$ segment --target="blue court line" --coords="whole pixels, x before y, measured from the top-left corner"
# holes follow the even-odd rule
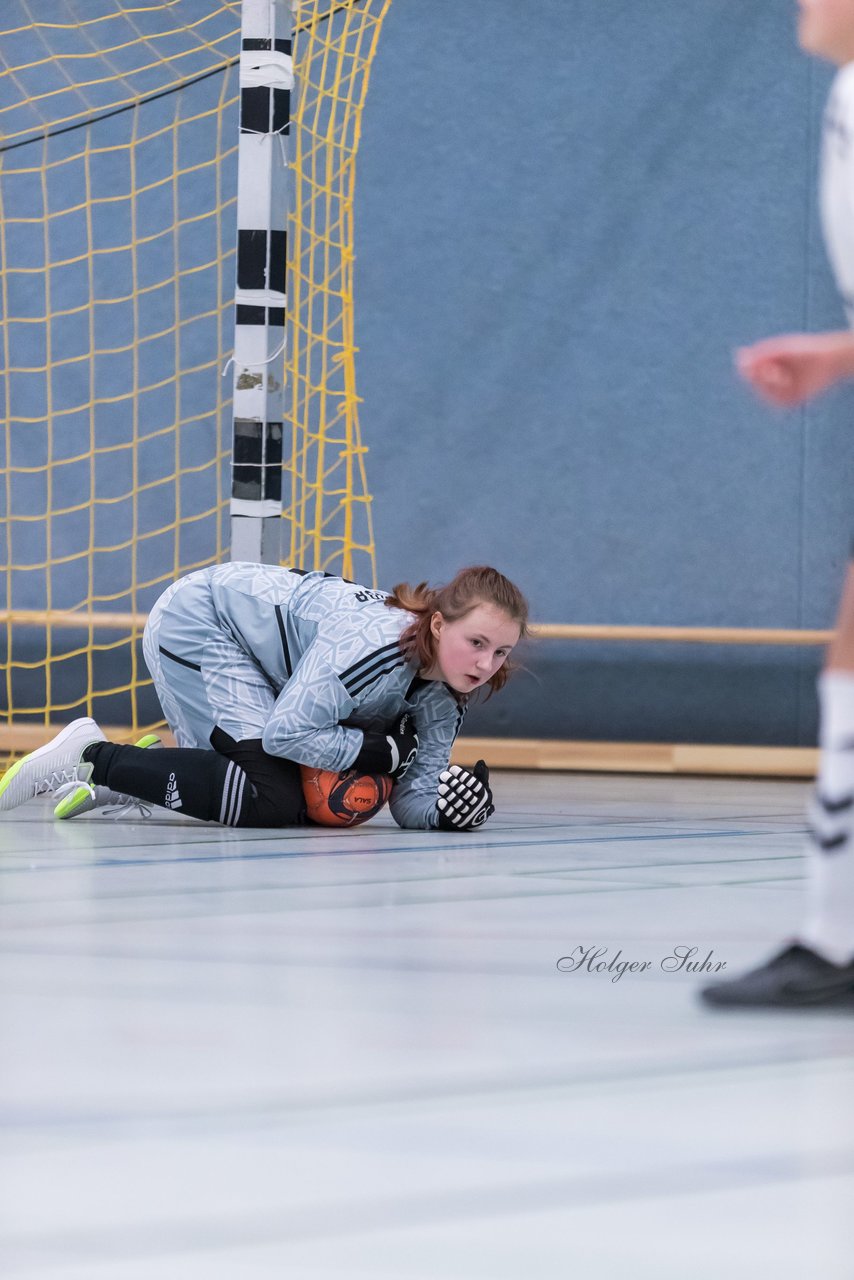
[[[678,1214],[680,1199],[793,1186],[818,1194],[823,1181],[854,1176],[854,1149],[808,1152],[792,1146],[774,1154],[650,1164],[641,1170],[565,1171],[565,1165],[547,1177],[536,1176],[439,1189],[408,1189],[387,1193],[368,1190],[345,1202],[334,1196],[296,1207],[284,1201],[275,1207],[172,1217],[156,1216],[141,1223],[84,1225],[45,1224],[5,1234],[4,1250],[15,1270],[55,1265],[57,1259],[80,1270],[94,1262],[100,1267],[113,1261],[120,1269],[129,1257],[141,1263],[165,1260],[174,1274],[178,1259],[200,1253],[215,1258],[224,1249],[236,1254],[236,1271],[247,1258],[236,1251],[278,1246],[284,1249],[305,1242],[343,1242],[364,1236],[399,1237],[400,1232],[504,1222],[509,1218],[547,1213],[580,1214],[586,1209],[650,1202]],[[277,1265],[280,1275],[290,1270],[286,1252]],[[690,1274],[692,1265],[687,1259],[681,1271]]]
[[[784,883],[804,883],[805,874],[716,880],[697,885],[673,878],[649,882],[597,879],[608,872],[626,872],[630,878],[633,868],[624,866],[578,867],[563,871],[507,872],[506,877],[513,879],[551,877],[561,885],[547,888],[503,893],[482,890],[457,897],[441,894],[408,896],[400,891],[394,905],[396,910],[416,907],[472,905],[478,903],[501,902],[513,903],[552,898],[689,891],[757,886],[776,887]],[[388,905],[381,899],[334,904],[296,901],[269,907],[258,907],[258,896],[272,892],[293,896],[295,891],[315,892],[328,886],[315,882],[308,885],[243,888],[240,892],[256,894],[254,900],[236,909],[233,905],[209,904],[202,910],[188,909],[197,897],[211,897],[215,891],[206,885],[198,889],[184,888],[166,894],[102,895],[95,900],[101,905],[145,902],[166,897],[188,902],[183,909],[164,915],[106,914],[98,918],[97,926],[134,925],[145,923],[166,924],[184,920],[203,921],[223,920],[236,914],[258,918],[284,915],[307,915],[332,909],[343,912],[371,910]],[[192,963],[198,960],[219,962],[221,957],[203,957],[197,953],[168,956],[163,953],[99,951],[48,951],[43,944],[22,948],[11,943],[9,928],[5,940],[0,940],[0,956],[97,955],[106,958],[173,960]],[[413,884],[451,885],[460,879],[475,880],[487,887],[493,880],[487,875],[359,882],[345,882],[344,887],[394,887],[398,892]],[[78,928],[81,921],[28,918],[13,929],[16,940],[42,929]],[[728,867],[712,860],[705,863],[644,864],[643,870],[669,870],[706,865]],[[280,965],[282,957],[252,956],[250,963]],[[61,906],[78,900],[57,898],[38,905]],[[415,965],[416,972],[434,972],[433,961],[427,966]],[[377,968],[373,960],[369,965],[354,961],[349,968]],[[758,862],[800,860],[794,856]],[[402,967],[398,958],[391,966],[392,970]],[[290,967],[294,961],[288,955],[284,962]],[[27,906],[27,902],[17,901],[12,906]],[[314,960],[305,962],[311,968],[318,962]],[[448,972],[460,971],[457,963]],[[234,890],[221,889],[223,896]],[[741,863],[758,861],[744,858]]]
[[[613,843],[634,843],[778,836],[805,833],[806,828],[794,828],[790,831],[772,830],[733,830],[602,836],[517,841],[513,840],[497,843],[414,844],[386,847],[315,851],[308,849],[183,856],[168,858],[99,858],[59,863],[54,861],[31,867],[5,868],[0,865],[0,875],[63,870],[152,866],[178,866],[192,864],[261,861],[277,861],[296,858],[360,856],[415,853],[420,855],[464,850],[471,853],[500,852],[504,850]]]
[[[803,1048],[779,1044],[770,1055],[732,1054],[718,1061],[665,1060],[658,1062],[631,1062],[628,1066],[568,1065],[564,1070],[545,1070],[542,1074],[478,1075],[447,1081],[424,1081],[417,1084],[384,1082],[382,1087],[329,1092],[285,1091],[242,1103],[231,1099],[170,1109],[144,1104],[131,1111],[128,1107],[95,1108],[85,1102],[78,1110],[48,1104],[0,1108],[0,1130],[10,1134],[40,1130],[57,1133],[64,1129],[125,1130],[153,1126],[174,1130],[199,1126],[231,1130],[254,1124],[291,1124],[295,1121],[308,1122],[340,1111],[367,1111],[374,1115],[400,1107],[434,1107],[472,1099],[482,1101],[509,1096],[519,1103],[539,1102],[544,1094],[572,1095],[577,1088],[600,1090],[628,1085],[655,1088],[674,1080],[686,1083],[714,1081],[721,1075],[742,1074],[829,1065],[850,1071],[851,1060],[849,1047],[839,1041],[836,1047]],[[812,1020],[838,1026],[843,1021],[839,1011],[814,1009],[806,1011]],[[780,1025],[790,1014],[771,1011],[759,1015]]]
[[[136,892],[97,892],[89,895],[87,900],[99,904],[144,901],[207,895],[213,897],[238,893],[253,895],[271,892],[302,893],[328,889],[384,887],[447,883],[483,877],[467,868],[434,874],[391,875],[329,881],[325,879],[305,880],[298,883],[215,884],[205,883],[199,886],[177,886],[173,888],[141,889]],[[556,877],[563,878],[576,874],[588,875],[624,871],[635,874],[640,870],[676,870],[715,865],[722,870],[759,862],[800,861],[802,854],[765,854],[742,858],[690,860],[645,862],[639,866],[634,863],[582,865],[566,868],[505,869],[501,874],[517,878]],[[39,897],[38,906],[65,904],[79,899],[60,895],[53,897]],[[32,899],[5,897],[3,907],[22,907],[32,905]],[[765,879],[733,881],[728,879],[716,882],[717,886],[736,884],[768,883]],[[685,887],[679,882],[674,882],[668,887]],[[647,887],[641,884],[632,887],[641,890]],[[797,876],[784,879],[803,879]]]
[[[568,831],[593,828],[654,827],[660,828],[672,825],[669,819],[658,817],[594,818],[594,815],[574,814],[566,821],[532,821],[503,825],[499,822],[490,823],[490,832],[493,836],[534,831],[550,832],[556,829]],[[336,832],[315,827],[297,827],[278,832],[275,839],[304,842],[307,831],[315,832],[317,841],[338,837],[349,840],[355,837],[360,843],[356,851],[364,851],[361,842],[367,835],[373,841],[381,841],[399,835],[400,828],[391,825],[372,827],[365,832],[355,830]],[[175,841],[177,848],[211,843],[206,830],[208,824],[165,823],[170,831],[183,828],[189,837]],[[228,845],[238,844],[242,847],[249,844],[267,843],[273,838],[262,829],[248,828],[238,836],[235,831],[229,831]],[[799,814],[729,814],[723,820],[729,822],[750,820],[792,822],[803,818]],[[0,875],[6,870],[2,862],[4,856],[53,857],[57,851],[54,846],[41,847],[24,855],[0,847]],[[482,847],[475,837],[467,836],[465,846],[442,845],[445,847]],[[805,832],[805,827],[780,828],[781,834]],[[686,817],[680,824],[683,829],[701,819]],[[141,841],[129,842],[121,847],[130,849],[143,842],[147,848],[149,843]],[[425,833],[413,829],[410,837],[414,839]],[[79,831],[85,824],[75,825],[73,829]],[[68,827],[64,824],[57,829],[68,831]],[[98,825],[103,831],[106,824],[99,821]],[[198,832],[198,836],[189,836],[192,831]],[[335,851],[336,855],[349,850]],[[423,848],[413,843],[412,848]],[[0,836],[4,830],[0,824]],[[477,834],[482,839],[484,832]]]

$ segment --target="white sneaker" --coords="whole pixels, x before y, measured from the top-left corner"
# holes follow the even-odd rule
[[[80,760],[85,747],[106,739],[94,720],[88,717],[75,720],[68,725],[48,743],[25,756],[10,767],[0,780],[0,812],[8,811],[40,794],[52,793],[66,782],[88,782],[93,766]]]
[[[141,817],[150,817],[151,809],[135,798],[122,793],[118,793],[103,785],[94,785],[85,781],[75,780],[64,784],[57,789],[54,797],[59,801],[54,810],[54,818],[65,820],[99,809],[115,809],[115,818],[134,809],[138,809]],[[146,734],[134,744],[140,748],[148,748],[160,745],[161,739],[154,734]]]

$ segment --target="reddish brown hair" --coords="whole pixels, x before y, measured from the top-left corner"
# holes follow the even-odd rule
[[[482,604],[493,605],[520,626],[520,639],[528,636],[528,605],[523,595],[513,583],[495,569],[485,566],[473,566],[462,570],[447,585],[434,588],[423,582],[414,587],[404,583],[396,585],[385,601],[387,606],[405,610],[416,615],[414,621],[401,635],[400,644],[408,659],[418,663],[419,670],[430,669],[436,661],[436,639],[431,629],[432,618],[437,611],[448,621],[457,621]],[[514,668],[507,660],[487,682],[491,692],[496,692],[504,686]]]

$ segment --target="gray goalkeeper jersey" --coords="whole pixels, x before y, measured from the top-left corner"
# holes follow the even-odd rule
[[[394,787],[389,807],[401,827],[436,827],[438,774],[448,765],[451,748],[464,718],[465,707],[442,681],[424,681],[399,649],[399,636],[413,620],[413,614],[384,604],[387,595],[319,572],[303,572],[255,564],[235,563],[203,570],[177,581],[158,601],[152,615],[168,615],[170,636],[180,635],[181,653],[174,656],[200,663],[205,676],[204,646],[215,638],[228,637],[262,672],[276,697],[263,731],[263,746],[268,752],[313,767],[338,771],[352,766],[363,744],[363,729],[382,730],[406,710],[412,711],[420,740],[416,762]],[[231,702],[240,702],[241,688],[237,670]]]

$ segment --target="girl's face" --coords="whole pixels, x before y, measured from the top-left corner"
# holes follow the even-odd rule
[[[854,0],[798,0],[800,12],[798,30],[799,43],[805,51],[840,65],[854,60]]]
[[[431,622],[431,631],[436,640],[436,661],[428,677],[442,680],[458,693],[467,694],[486,683],[503,664],[520,637],[520,626],[504,612],[491,604],[482,603],[477,605],[461,618],[455,621],[446,620],[440,612],[434,613]]]

